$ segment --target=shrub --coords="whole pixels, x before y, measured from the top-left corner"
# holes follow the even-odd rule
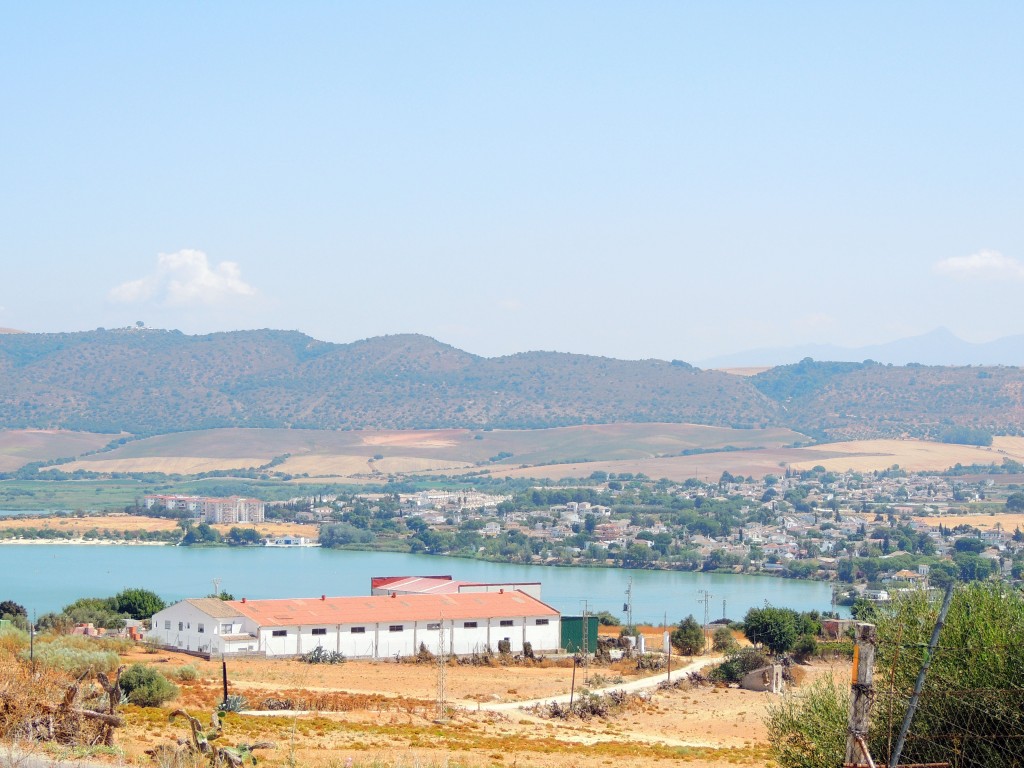
[[[0,658],[16,654],[29,646],[29,638],[28,633],[21,630],[13,626],[0,629]]]
[[[200,675],[199,670],[193,665],[187,665],[179,668],[175,673],[176,678],[180,681],[194,681],[198,679]]]
[[[761,650],[749,648],[735,650],[727,654],[726,659],[711,671],[710,676],[712,680],[737,683],[748,673],[766,666],[770,663],[769,659]]]
[[[507,655],[511,653],[511,643],[508,639],[503,639],[498,641],[498,650],[499,654]]]
[[[830,677],[818,678],[804,693],[797,695],[787,694],[777,703],[769,706],[765,719],[768,735],[770,753],[780,768],[832,768],[842,764],[845,756],[849,692]]]
[[[693,616],[689,615],[681,621],[671,633],[671,644],[685,655],[695,655],[703,652],[705,647],[705,637],[703,629]]]
[[[178,692],[178,688],[159,672],[151,667],[137,662],[131,666],[121,675],[120,682],[121,690],[128,702],[144,707],[156,707],[176,697]]]
[[[63,642],[68,638],[61,638],[47,643],[37,643],[34,650],[34,658],[37,664],[54,669],[59,669],[78,677],[100,673],[112,673],[119,666],[119,659],[116,653],[96,648],[83,648]],[[28,659],[30,652],[26,649],[21,652],[21,658]]]
[[[728,627],[724,626],[717,627],[713,634],[713,650],[720,652],[728,651],[737,647],[737,643],[732,633]]]
[[[323,648],[319,646],[300,656],[301,661],[311,664],[337,664],[344,663],[346,659],[343,653],[336,651],[327,651]]]
[[[248,707],[248,702],[242,695],[230,695],[218,705],[218,710],[226,712],[240,712]]]
[[[817,652],[818,646],[816,639],[810,635],[802,635],[796,642],[793,648],[793,654],[796,659],[801,662],[805,662]]]

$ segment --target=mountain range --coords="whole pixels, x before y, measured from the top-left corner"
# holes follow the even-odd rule
[[[697,362],[703,368],[768,367],[795,363],[806,358],[818,360],[857,362],[867,360],[896,365],[905,365],[913,363],[948,366],[981,365],[1001,365],[1024,366],[1024,335],[1014,335],[983,343],[974,343],[961,339],[946,328],[939,328],[925,334],[884,343],[852,348],[826,344],[812,344],[788,347],[762,348],[708,358]]]
[[[378,428],[537,428],[595,423],[662,422],[741,427],[785,426],[821,439],[890,436],[937,436],[954,425],[1004,433],[1024,432],[1024,369],[1008,367],[988,368],[803,361],[747,377],[694,367],[682,361],[633,361],[553,352],[528,352],[496,358],[478,357],[425,336],[412,334],[378,337],[346,344],[325,343],[295,331],[255,330],[193,336],[174,331],[132,328],[69,333],[0,335],[0,428],[48,428],[150,434],[217,427],[273,427],[335,429]]]

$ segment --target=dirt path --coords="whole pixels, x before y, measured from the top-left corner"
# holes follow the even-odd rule
[[[591,689],[591,693],[608,694],[614,691],[619,691],[631,693],[655,688],[663,682],[668,681],[671,676],[682,677],[712,664],[720,662],[722,657],[717,655],[695,661],[685,667],[656,675],[613,685],[598,689]],[[565,694],[556,696],[546,697],[523,701],[507,702],[479,703],[475,708],[488,711],[507,711],[551,703],[568,704],[572,694]],[[473,708],[473,701],[457,704],[466,708]]]

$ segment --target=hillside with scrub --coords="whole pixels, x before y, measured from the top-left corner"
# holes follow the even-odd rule
[[[0,335],[0,429],[57,429],[142,435],[226,427],[325,429],[525,429],[608,423],[681,423],[741,428],[785,427],[822,440],[911,436],[981,444],[991,434],[1020,434],[1024,427],[1024,370],[1012,367],[977,368],[804,361],[746,377],[696,368],[682,361],[632,361],[554,352],[529,352],[494,358],[476,356],[424,336],[409,334],[373,338],[346,344],[322,342],[294,331],[256,330],[193,336],[145,327],[72,333]]]

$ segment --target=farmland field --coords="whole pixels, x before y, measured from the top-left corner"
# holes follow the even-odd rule
[[[179,473],[260,467],[277,458],[275,470],[295,475],[307,474],[312,478],[378,478],[382,475],[465,471],[481,465],[510,466],[563,463],[577,461],[637,461],[681,454],[686,451],[780,447],[807,439],[802,435],[783,428],[748,430],[680,424],[611,424],[532,430],[480,430],[328,431],[268,429],[223,429],[178,433],[138,440],[60,467],[64,470]]]
[[[119,531],[172,531],[179,527],[176,520],[165,518],[158,518],[130,515],[78,516],[48,516],[34,517],[28,515],[0,521],[0,529],[46,528],[62,531],[70,531],[79,536],[92,529]],[[316,539],[318,535],[318,526],[299,523],[267,522],[255,524],[240,524],[236,527],[253,528],[266,538],[285,536],[302,536],[307,538]],[[234,525],[228,524],[214,524],[212,527],[225,536]]]
[[[0,430],[0,471],[12,471],[30,462],[50,460],[77,456],[85,452],[99,449],[110,443],[117,435],[65,431],[61,430]]]

